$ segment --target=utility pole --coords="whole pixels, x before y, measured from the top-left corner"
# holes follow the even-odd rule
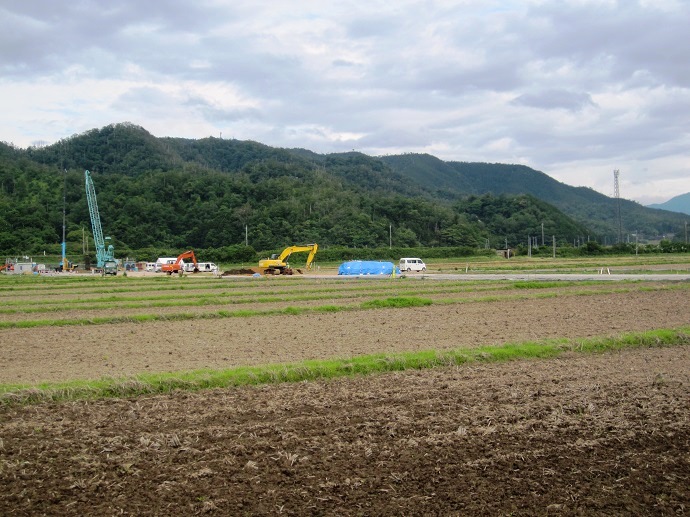
[[[545,244],[544,229],[544,224],[542,221],[541,225],[542,239],[542,246],[546,245]]]
[[[62,236],[62,246],[61,250],[62,254],[62,271],[67,270],[66,247],[66,188],[67,190],[66,181],[66,176],[68,170],[64,169],[63,186],[63,213]]]
[[[389,249],[393,248],[392,247],[392,224],[389,224]]]
[[[553,246],[553,258],[557,257],[556,256],[556,241],[555,236],[552,236]]]
[[[618,232],[618,243],[622,245],[622,231],[621,208],[620,202],[619,181],[619,176],[620,172],[619,169],[614,169],[614,196],[616,200],[617,206]]]

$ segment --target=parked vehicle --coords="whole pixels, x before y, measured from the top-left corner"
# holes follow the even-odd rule
[[[215,263],[209,262],[199,262],[196,267],[193,263],[185,263],[183,267],[185,272],[194,272],[195,268],[200,272],[217,273],[219,269]]]
[[[401,258],[399,264],[399,268],[401,272],[426,272],[426,264],[419,258]]]
[[[116,276],[118,271],[117,266],[117,262],[113,260],[106,260],[104,263],[102,270],[103,275],[109,275]]]

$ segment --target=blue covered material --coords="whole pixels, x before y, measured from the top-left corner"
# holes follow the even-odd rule
[[[400,274],[399,270],[392,262],[370,261],[348,261],[340,265],[338,271],[338,275],[348,275],[352,276],[365,275],[387,275],[389,276],[393,274],[393,270],[395,267],[395,273]]]

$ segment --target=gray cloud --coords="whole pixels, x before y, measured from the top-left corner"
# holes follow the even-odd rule
[[[514,103],[537,108],[548,109],[564,109],[573,111],[577,111],[588,106],[595,106],[589,94],[581,92],[573,92],[565,90],[549,90],[536,93],[530,93],[521,95],[513,100]]]
[[[645,2],[469,0],[461,3],[427,2],[308,4],[265,4],[236,0],[140,2],[128,0],[105,4],[94,0],[67,3],[41,0],[0,5],[0,108],[6,121],[0,139],[26,145],[35,140],[56,140],[73,133],[127,119],[161,136],[201,137],[220,132],[283,147],[300,146],[324,153],[353,148],[368,153],[429,152],[443,159],[525,163],[572,184],[583,184],[608,193],[612,166],[629,170],[630,195],[644,200],[657,189],[667,198],[677,194],[669,185],[687,170],[687,146],[690,136],[690,49],[684,40],[690,5],[672,0]]]

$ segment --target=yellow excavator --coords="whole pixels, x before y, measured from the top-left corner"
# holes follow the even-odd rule
[[[301,246],[291,246],[285,249],[279,254],[273,254],[271,258],[259,260],[258,272],[264,274],[271,274],[276,275],[280,274],[287,275],[291,275],[296,271],[302,273],[301,269],[293,270],[287,261],[291,254],[299,252],[309,252],[305,267],[307,270],[311,268],[315,255],[318,249],[318,244],[310,244]]]

